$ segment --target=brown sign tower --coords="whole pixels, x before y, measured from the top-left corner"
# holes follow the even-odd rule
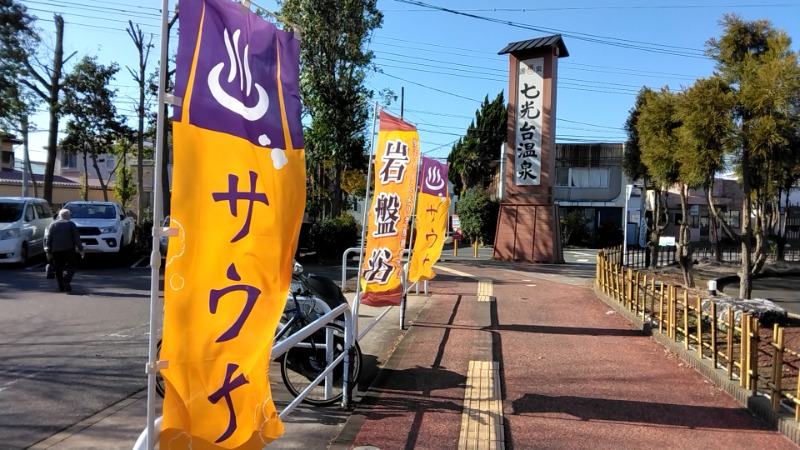
[[[558,59],[568,56],[568,51],[560,35],[556,35],[511,43],[498,54],[509,54],[509,80],[508,135],[501,162],[501,205],[497,225],[493,259],[513,260],[543,263],[559,263],[563,261],[559,229],[558,210],[553,198],[555,170],[556,96]]]

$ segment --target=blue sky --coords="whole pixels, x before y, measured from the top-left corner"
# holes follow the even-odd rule
[[[445,158],[455,140],[465,131],[484,97],[494,98],[501,90],[507,99],[508,58],[497,54],[507,43],[561,33],[571,56],[560,59],[556,134],[557,142],[620,142],[626,140],[622,127],[639,89],[643,86],[679,89],[713,73],[714,63],[702,54],[707,39],[720,36],[719,21],[726,12],[739,14],[747,20],[768,19],[794,39],[793,48],[800,49],[800,0],[751,0],[731,1],[709,0],[654,0],[650,2],[614,0],[565,0],[547,3],[516,0],[489,1],[483,0],[446,1],[442,0],[379,0],[378,6],[384,13],[384,26],[376,32],[370,46],[383,73],[372,74],[367,85],[376,91],[388,87],[398,94],[404,87],[404,118],[418,126],[424,154]],[[97,55],[102,63],[118,62],[122,68],[113,85],[119,89],[119,109],[133,119],[137,88],[124,66],[135,67],[137,54],[125,30],[129,18],[158,40],[160,0],[24,0],[31,13],[37,16],[46,41],[52,41],[52,12],[63,13],[66,22],[65,47],[71,53]],[[44,160],[47,122],[45,113],[33,118],[40,131],[31,135],[32,160]],[[267,9],[277,10],[274,0],[256,1]],[[429,6],[454,10],[480,18],[438,10]],[[396,102],[388,111],[398,114],[400,104]],[[157,58],[157,47],[151,55],[152,66]],[[172,36],[172,49],[178,40]]]

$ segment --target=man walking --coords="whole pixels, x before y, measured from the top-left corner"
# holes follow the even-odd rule
[[[79,251],[82,258],[84,255],[84,250],[77,227],[74,223],[70,221],[71,215],[69,209],[61,209],[58,214],[58,219],[50,224],[46,233],[45,246],[48,261],[54,265],[55,273],[60,292],[71,292],[71,286],[70,284],[75,273],[76,265],[75,249]]]

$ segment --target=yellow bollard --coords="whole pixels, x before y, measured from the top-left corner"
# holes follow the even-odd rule
[[[474,258],[478,258],[479,244],[477,239],[476,238],[474,245]]]
[[[453,256],[456,257],[457,257],[458,244],[458,240],[456,239],[453,240],[454,244],[454,251]]]

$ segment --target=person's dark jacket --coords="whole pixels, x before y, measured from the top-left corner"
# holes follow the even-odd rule
[[[71,221],[62,219],[58,219],[49,225],[45,241],[45,248],[48,253],[52,253],[70,250],[77,248],[79,251],[83,251],[83,245],[80,239],[80,235],[76,225]]]

